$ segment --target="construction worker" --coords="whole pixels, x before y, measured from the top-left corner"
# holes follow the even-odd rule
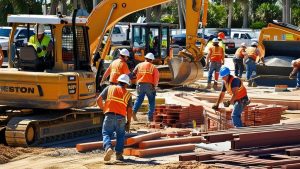
[[[235,76],[239,76],[237,77],[241,78],[244,70],[244,66],[243,61],[244,57],[246,54],[246,45],[245,43],[241,43],[241,46],[236,50],[233,60],[235,68]]]
[[[105,88],[99,96],[97,100],[97,105],[98,103],[99,108],[103,110],[105,116],[102,128],[103,142],[103,146],[106,152],[104,157],[104,161],[110,161],[111,157],[114,152],[112,147],[111,138],[113,137],[113,133],[116,132],[116,144],[115,148],[116,154],[116,160],[124,160],[123,154],[125,134],[125,131],[129,132],[132,114],[132,98],[130,93],[126,89],[130,83],[129,75],[123,74],[118,77],[118,85],[110,85]],[[103,100],[105,100],[105,104],[103,106]],[[127,122],[125,121],[127,117]]]
[[[123,74],[130,74],[130,71],[127,64],[127,61],[130,55],[128,50],[126,49],[122,49],[120,52],[119,58],[113,61],[105,72],[101,81],[100,85],[102,85],[104,83],[108,76],[110,76],[109,80],[110,84],[117,84],[118,82],[117,80],[120,75]]]
[[[44,32],[45,30],[44,25],[40,24],[36,24],[34,27],[34,31],[35,35],[32,35],[29,40],[28,44],[29,46],[33,46],[37,52],[38,57],[43,65],[41,66],[45,66],[45,65],[47,61],[46,59],[50,59],[46,57],[48,56],[46,55],[50,54],[53,48],[53,44],[52,44],[50,36],[46,35]]]
[[[296,90],[299,90],[300,88],[300,59],[295,59],[297,60],[293,60],[291,63],[293,67],[293,69],[291,73],[290,74],[289,78],[292,79],[292,76],[297,73],[297,81]]]
[[[147,96],[149,104],[148,117],[148,122],[151,122],[153,119],[153,114],[155,109],[155,105],[156,87],[158,86],[159,78],[159,74],[158,70],[152,63],[154,59],[155,59],[153,54],[151,53],[147,53],[145,57],[145,62],[143,62],[137,65],[133,71],[133,74],[135,74],[137,78],[137,87],[136,85],[137,93],[137,97],[133,107],[133,117],[134,121],[138,120],[136,116],[137,112],[144,100],[145,95]]]
[[[224,42],[222,41],[225,40],[225,36],[224,32],[219,32],[218,34],[219,46],[223,48],[224,54],[225,57],[225,51],[226,47]]]
[[[0,44],[0,68],[1,68],[3,63],[4,57],[3,51],[2,50],[2,46]]]
[[[209,65],[208,78],[208,82],[207,89],[210,89],[211,87],[212,74],[214,73],[214,79],[215,77],[214,86],[215,90],[217,87],[217,83],[219,76],[219,71],[221,67],[224,63],[224,52],[223,48],[219,46],[219,42],[217,38],[214,38],[212,42],[213,42],[213,45],[209,50],[206,60],[207,66]]]
[[[243,84],[243,82],[237,77],[230,75],[230,71],[228,67],[223,66],[220,71],[220,77],[221,75],[223,81],[222,86],[221,92],[218,98],[217,103],[214,104],[212,108],[214,109],[218,109],[219,105],[223,100],[225,95],[225,91],[226,91],[231,95],[231,99],[227,101],[223,102],[224,106],[228,108],[231,103],[233,106],[233,108],[231,116],[232,116],[233,125],[236,127],[242,127],[241,115],[246,105],[250,103],[249,99],[247,95],[247,91]]]
[[[249,47],[246,49],[246,53],[247,55],[243,58],[245,58],[246,70],[246,78],[248,82],[248,85],[249,87],[254,86],[252,78],[253,79],[256,75],[256,63],[258,59],[259,58],[260,58],[259,61],[261,61],[265,66],[264,61],[264,59],[259,57],[261,56],[259,49],[256,47],[258,46],[257,42],[252,42],[251,45],[251,47]]]

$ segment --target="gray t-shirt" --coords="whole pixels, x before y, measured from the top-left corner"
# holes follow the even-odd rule
[[[109,86],[107,86],[101,93],[100,95],[104,101],[105,100],[107,99],[108,91]],[[127,106],[128,107],[132,107],[133,106],[132,103],[132,96],[130,96]]]

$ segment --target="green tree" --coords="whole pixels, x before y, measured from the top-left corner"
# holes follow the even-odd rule
[[[255,13],[256,15],[256,21],[259,21],[267,23],[272,22],[274,20],[281,20],[281,12],[280,7],[274,4],[268,3],[262,3],[257,9]]]
[[[214,27],[219,28],[228,26],[227,25],[227,15],[226,8],[222,5],[217,4],[213,3],[211,3],[209,4],[208,15],[208,22],[207,27]]]
[[[0,17],[0,24],[3,25],[7,25],[7,15],[10,14],[42,14],[42,1],[32,0],[0,0],[0,15],[3,17]]]

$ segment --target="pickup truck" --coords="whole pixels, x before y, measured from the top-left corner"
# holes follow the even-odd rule
[[[231,40],[235,43],[235,47],[238,48],[240,47],[241,43],[245,43],[247,45],[245,46],[250,46],[253,41],[257,41],[257,39],[253,39],[250,35],[249,33],[245,32],[233,32],[232,30],[231,35]]]
[[[7,56],[8,46],[9,36],[11,31],[11,27],[0,27],[0,44],[2,47],[3,52],[5,56],[6,58]],[[17,28],[16,33],[15,31],[14,41],[16,44],[17,45],[22,45],[27,42],[28,32],[26,28]],[[34,34],[33,29],[30,29],[29,33],[29,37]]]

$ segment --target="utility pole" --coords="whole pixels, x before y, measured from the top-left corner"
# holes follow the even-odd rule
[[[282,8],[283,6],[282,15],[282,21],[286,23],[291,23],[291,0],[282,0]]]

